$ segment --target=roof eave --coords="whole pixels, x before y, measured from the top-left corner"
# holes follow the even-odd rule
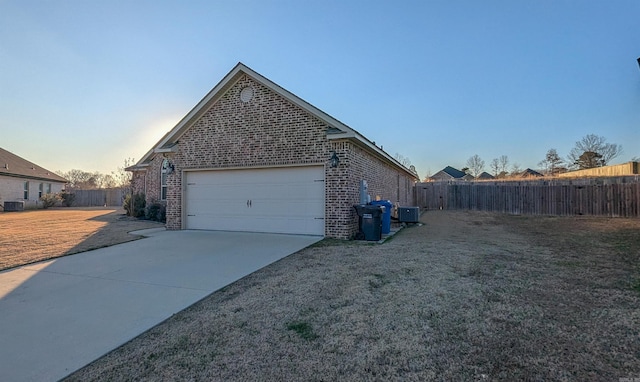
[[[27,179],[38,180],[42,181],[60,183],[65,184],[69,181],[63,178],[57,179],[44,176],[30,175],[12,173],[4,172],[0,172],[0,176],[15,177],[13,178]]]
[[[177,141],[191,125],[195,121],[209,110],[226,92],[230,88],[238,81],[243,74],[247,75],[289,101],[325,122],[328,126],[348,132],[356,133],[353,129],[319,109],[265,77],[240,62],[186,115],[186,116],[154,146],[153,153],[157,149],[165,147],[177,143]],[[151,153],[147,153],[146,158]]]
[[[384,151],[378,147],[372,142],[365,138],[360,134],[353,130],[350,132],[346,132],[343,134],[333,134],[327,135],[328,140],[345,139],[349,139],[355,141],[359,143],[370,151],[397,167],[409,175],[415,178],[415,179],[419,179],[419,175],[413,172],[400,163],[394,158]]]
[[[353,139],[359,142],[369,149],[416,179],[418,179],[418,174],[411,171],[355,130],[314,106],[243,64],[239,62],[203,99],[182,118],[178,124],[161,139],[150,151],[145,154],[138,164],[146,164],[153,155],[159,153],[177,152],[176,143],[195,121],[207,112],[240,78],[244,73],[289,101],[327,124],[330,128],[339,130],[344,133],[334,133],[327,134],[328,139]]]
[[[162,147],[156,148],[152,151],[155,153],[174,153],[178,151],[177,148],[177,144],[176,146],[175,144],[170,147]]]
[[[146,171],[149,166],[149,163],[140,163],[135,165],[127,167],[123,170],[131,172],[138,171]]]

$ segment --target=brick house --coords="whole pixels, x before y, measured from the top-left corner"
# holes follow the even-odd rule
[[[366,180],[371,198],[379,196],[401,206],[414,205],[414,184],[419,178],[413,169],[408,169],[359,133],[242,64],[238,63],[183,119],[145,154],[139,162],[126,170],[133,172],[133,192],[145,193],[147,204],[155,202],[167,203],[167,229],[201,229],[304,234],[350,239],[357,232],[358,220],[353,205],[358,203],[360,182]]]
[[[12,153],[4,149],[0,148],[0,207],[6,202],[11,202],[16,201],[24,203],[24,207],[29,208],[37,207],[41,196],[50,193],[59,193],[64,187],[67,182],[67,180],[58,175]]]

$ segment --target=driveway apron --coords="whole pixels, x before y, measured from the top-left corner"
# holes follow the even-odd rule
[[[215,291],[271,263],[319,241],[320,237],[310,236],[204,231],[170,231],[150,230],[144,239],[0,272],[0,381],[56,381],[105,354]]]

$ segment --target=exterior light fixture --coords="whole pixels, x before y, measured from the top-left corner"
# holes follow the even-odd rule
[[[335,151],[333,151],[330,160],[330,166],[331,168],[335,168],[338,167],[340,161]]]
[[[640,65],[640,56],[637,60],[639,67]]]
[[[162,172],[165,174],[171,174],[175,169],[174,165],[170,163],[168,159],[166,157],[163,161],[162,166]]]

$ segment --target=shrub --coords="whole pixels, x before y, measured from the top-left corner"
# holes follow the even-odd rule
[[[71,207],[73,204],[75,200],[75,194],[71,193],[67,193],[66,191],[63,191],[59,194],[63,204],[67,207]]]
[[[45,209],[49,208],[54,206],[63,200],[60,194],[49,193],[48,194],[44,194],[40,199],[42,203],[42,208]]]
[[[132,196],[128,195],[126,196],[123,203],[123,207],[129,216],[140,218],[145,216],[145,211],[146,203],[145,194],[141,193],[137,193]]]
[[[291,330],[295,332],[302,338],[308,340],[312,340],[318,338],[318,336],[313,330],[312,325],[306,322],[295,321],[287,324],[286,326],[287,330]]]
[[[166,223],[166,205],[156,202],[147,207],[145,217],[146,215],[146,219],[159,222]]]

